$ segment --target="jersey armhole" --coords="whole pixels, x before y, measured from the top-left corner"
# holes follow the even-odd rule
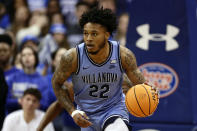
[[[77,58],[77,71],[75,72],[76,76],[79,72],[80,70],[80,55],[79,48],[80,47],[76,46]]]
[[[123,69],[121,62],[122,64],[121,60],[120,51],[120,43],[119,42],[117,43],[118,49],[118,53],[119,65],[120,69],[122,73],[124,72]]]

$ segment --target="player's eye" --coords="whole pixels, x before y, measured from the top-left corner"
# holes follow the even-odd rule
[[[95,37],[97,36],[97,33],[95,33],[91,34]]]
[[[87,36],[89,34],[86,32],[82,33]]]

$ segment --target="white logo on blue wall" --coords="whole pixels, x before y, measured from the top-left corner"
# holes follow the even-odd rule
[[[179,81],[177,73],[174,70],[174,69],[167,65],[160,63],[147,63],[140,66],[139,67],[140,70],[143,74],[146,80],[157,87],[158,88],[160,92],[160,96],[161,98],[169,96],[171,94],[177,89]]]
[[[139,26],[138,25],[137,30],[138,34],[142,36],[142,37],[137,40],[136,42],[136,46],[141,49],[145,50],[149,50],[149,40],[156,41],[164,41],[166,42],[165,49],[167,51],[172,51],[178,48],[179,46],[178,42],[173,38],[176,37],[179,33],[179,28],[176,27],[171,25],[167,25],[166,32],[166,34],[162,34],[158,33],[150,34],[150,25],[148,24],[144,24]]]

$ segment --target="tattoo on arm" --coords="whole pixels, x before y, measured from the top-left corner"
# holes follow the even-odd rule
[[[52,82],[54,91],[57,98],[60,104],[66,109],[68,113],[71,113],[74,108],[74,106],[69,96],[69,92],[68,91],[63,89],[63,87],[62,87],[65,81],[70,75],[72,72],[73,66],[72,68],[73,59],[74,59],[72,54],[71,53],[73,52],[69,52],[69,51],[63,55],[61,59],[60,63],[55,72],[53,76]]]
[[[57,98],[62,106],[69,112],[71,111],[74,106],[72,102],[70,97],[69,96],[69,92],[68,91],[61,88],[62,89],[58,90],[58,94],[59,94],[57,97]]]
[[[127,65],[128,69],[132,71],[136,69],[137,68],[136,61],[135,57],[131,54],[131,52],[126,51],[125,58],[125,64]]]
[[[136,80],[139,81],[135,84],[144,83],[145,81],[145,79],[141,72],[137,69],[136,71],[133,71],[133,75],[137,76],[136,77]]]
[[[129,79],[133,81],[131,82],[135,85],[137,84],[144,83],[145,81],[145,80],[142,74],[137,67],[136,59],[134,55],[131,51],[127,49],[124,56],[124,61],[126,69],[127,75],[129,74],[130,75],[131,73],[131,76],[127,76],[131,78]]]

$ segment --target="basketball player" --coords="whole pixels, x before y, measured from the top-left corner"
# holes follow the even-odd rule
[[[145,83],[145,79],[138,69],[136,64],[136,60],[134,54],[128,49],[119,45],[116,41],[110,41],[108,40],[116,28],[116,18],[112,11],[108,9],[102,9],[95,8],[83,14],[80,20],[80,25],[83,30],[84,38],[84,43],[79,44],[76,48],[73,48],[67,51],[62,57],[60,63],[55,72],[53,76],[52,82],[55,94],[57,98],[60,103],[72,117],[76,124],[81,127],[81,131],[121,131],[129,131],[128,121],[129,117],[125,104],[124,97],[121,86],[122,82],[122,76],[123,72],[125,72],[133,85]],[[77,105],[77,108],[75,108],[72,101],[69,96],[69,93],[65,92],[62,86],[64,82],[69,76],[72,76],[74,95],[75,101]]]
[[[43,118],[42,119],[41,123],[40,121],[38,128],[37,126],[37,131],[43,131],[44,128],[45,130],[45,128],[49,123],[50,122],[56,118],[54,117],[57,117],[63,110],[64,109],[58,101],[56,101],[52,103],[47,110]],[[131,86],[132,88],[132,84],[124,72],[122,86],[123,92],[125,95],[126,93],[129,89]],[[65,90],[69,92],[69,96],[72,101],[74,102],[74,94],[73,89],[73,85],[71,82],[71,85],[66,86]],[[64,84],[66,84],[65,82]]]

